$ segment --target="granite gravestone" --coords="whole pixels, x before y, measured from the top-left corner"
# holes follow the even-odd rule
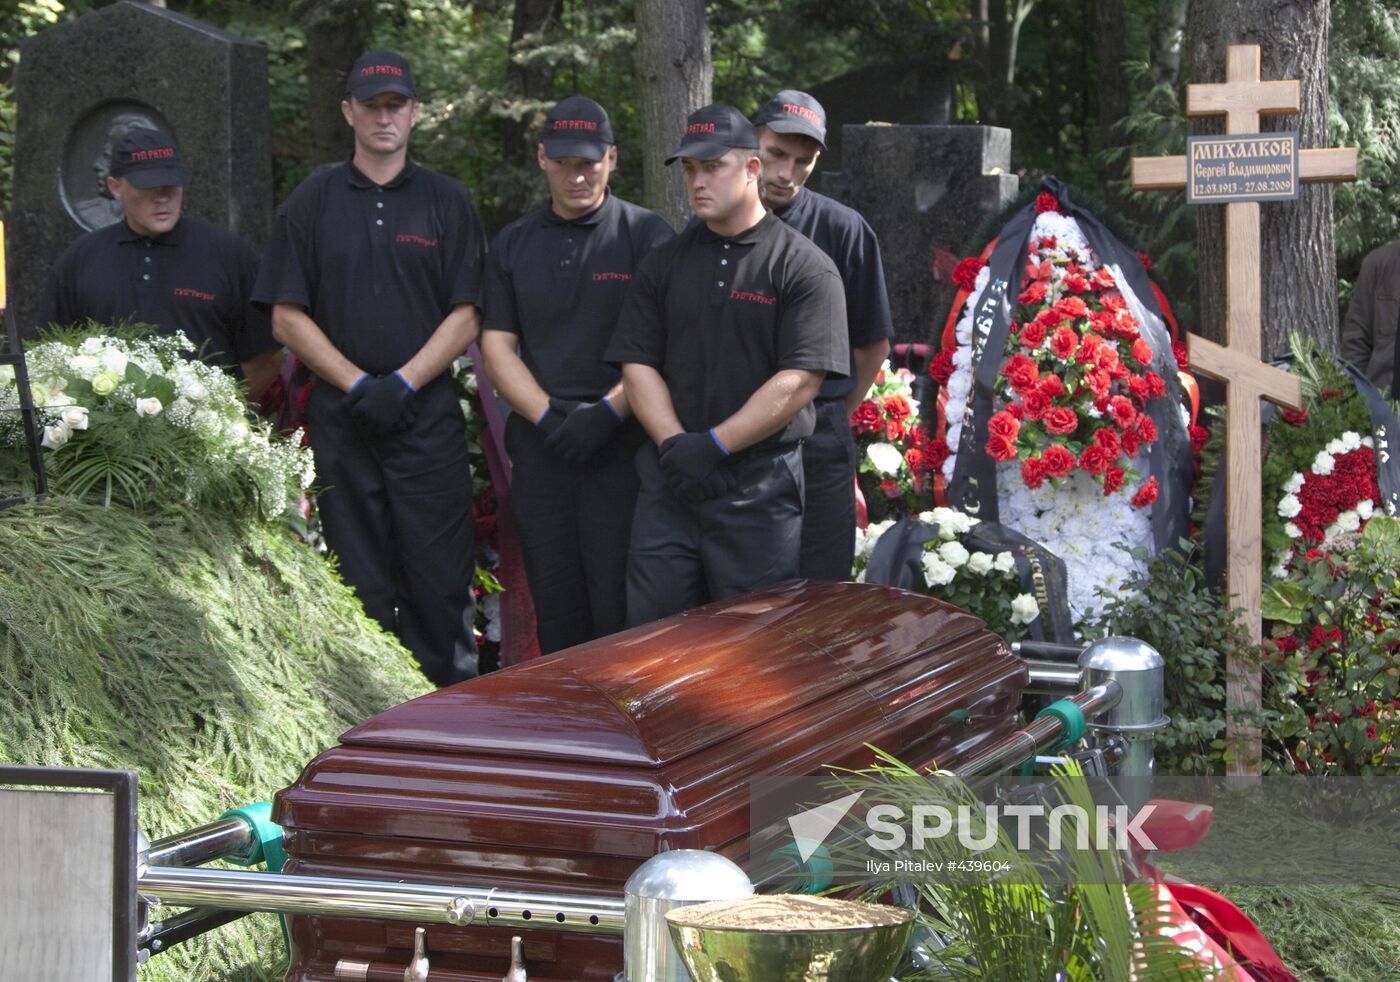
[[[266,51],[262,46],[162,8],[124,0],[67,23],[51,27],[24,41],[14,87],[18,110],[13,214],[9,235],[12,300],[22,328],[31,333],[48,270],[60,253],[81,234],[117,221],[122,213],[105,189],[110,147],[132,126],[151,126],[175,137],[190,176],[184,199],[185,213],[231,229],[259,247],[269,231],[272,204]]]
[[[1019,181],[1009,170],[1012,133],[1008,129],[971,125],[877,125],[843,127],[843,172],[822,174],[821,191],[860,211],[879,236],[897,342],[927,342],[941,328],[952,298],[951,270],[969,247],[969,238],[985,220],[1000,213],[1017,194]]]

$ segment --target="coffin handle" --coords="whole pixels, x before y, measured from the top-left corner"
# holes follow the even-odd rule
[[[429,978],[430,967],[426,944],[426,929],[420,926],[415,928],[413,954],[408,966],[404,970],[403,978],[404,982],[426,982]]]
[[[511,962],[508,970],[501,982],[528,982],[523,952],[523,940],[521,936],[513,936],[511,940]]]

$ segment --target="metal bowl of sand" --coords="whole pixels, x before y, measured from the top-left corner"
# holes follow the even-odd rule
[[[671,938],[694,982],[887,982],[906,949],[912,928],[913,912],[904,908],[801,895],[756,896],[680,907],[665,913]]]

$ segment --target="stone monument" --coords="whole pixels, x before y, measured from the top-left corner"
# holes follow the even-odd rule
[[[987,219],[1000,213],[1017,195],[1019,180],[1010,170],[1011,133],[1008,129],[976,125],[877,125],[843,127],[843,172],[822,174],[821,191],[860,211],[879,236],[897,342],[926,342],[941,327],[952,298],[950,274],[972,234]]]
[[[266,51],[262,46],[184,16],[151,5],[124,0],[67,23],[53,26],[24,41],[15,83],[18,113],[12,222],[9,241],[12,300],[22,328],[30,334],[48,270],[60,253],[82,233],[116,222],[121,212],[106,190],[107,160],[112,145],[132,126],[150,126],[175,137],[190,176],[183,206],[187,214],[228,228],[260,247],[270,226],[272,196]]]

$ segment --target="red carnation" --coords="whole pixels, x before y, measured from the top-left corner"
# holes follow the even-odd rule
[[[904,456],[905,463],[913,474],[917,475],[923,473],[927,466],[923,452],[916,448],[911,448],[905,451]]]
[[[1159,375],[1149,370],[1143,375],[1148,386],[1149,392],[1152,398],[1160,398],[1164,396],[1166,389],[1164,379]]]
[[[1065,288],[1073,292],[1079,293],[1088,292],[1091,288],[1090,280],[1078,271],[1074,271],[1066,274],[1063,280]]]
[[[1136,253],[1136,255],[1145,270],[1150,270],[1153,268],[1152,261],[1146,253],[1140,251]]]
[[[887,498],[892,499],[900,497],[901,491],[898,483],[895,479],[887,478],[880,482],[880,489]]]
[[[1061,478],[1068,476],[1076,467],[1077,459],[1074,453],[1062,445],[1054,444],[1047,448],[1042,457],[1045,473],[1048,477]]]
[[[1094,351],[1095,366],[1113,377],[1121,377],[1127,374],[1126,370],[1121,363],[1117,351],[1112,347],[1097,345]]]
[[[944,350],[935,354],[930,360],[928,371],[929,376],[939,385],[946,385],[954,370],[953,351]]]
[[[882,408],[887,418],[894,420],[905,420],[912,414],[912,407],[907,397],[898,393],[887,395],[882,402]]]
[[[925,463],[928,470],[940,470],[951,454],[951,450],[945,440],[941,439],[929,443],[925,449]]]
[[[1050,341],[1050,347],[1053,354],[1057,357],[1063,359],[1069,359],[1075,352],[1079,339],[1073,329],[1066,325],[1061,325],[1053,334]]]
[[[1035,210],[1038,215],[1048,212],[1059,212],[1059,204],[1055,196],[1048,192],[1041,192],[1035,200]]]
[[[924,450],[929,442],[929,436],[923,425],[915,425],[910,428],[909,435],[910,441],[913,447]]]
[[[1118,433],[1110,427],[1101,427],[1093,433],[1093,443],[1105,451],[1111,459],[1116,459],[1121,452],[1122,446]]]
[[[955,267],[952,274],[953,281],[961,289],[970,291],[975,288],[977,278],[980,272],[987,264],[979,257],[972,257],[961,260]]]
[[[1063,381],[1058,375],[1050,374],[1042,377],[1037,383],[1036,390],[1047,397],[1052,398],[1064,394],[1065,388]]]
[[[1194,454],[1199,454],[1209,440],[1209,431],[1202,427],[1197,425],[1193,425],[1189,427],[1189,434],[1192,452]]]
[[[1042,282],[1037,281],[1030,284],[1018,297],[1018,303],[1023,304],[1034,304],[1038,303],[1044,299],[1046,295],[1046,285]]]
[[[1036,322],[1043,326],[1047,331],[1054,330],[1064,318],[1054,307],[1050,307],[1041,310],[1035,318]]]
[[[1144,377],[1133,375],[1127,379],[1128,390],[1132,397],[1142,402],[1146,402],[1150,396],[1150,388],[1147,381]]]
[[[1143,365],[1149,364],[1152,359],[1152,351],[1146,342],[1140,337],[1132,342],[1130,352],[1133,358]]]
[[[1070,320],[1087,316],[1088,309],[1084,301],[1077,297],[1065,297],[1055,303],[1054,309]]]
[[[1137,411],[1129,399],[1120,395],[1115,395],[1109,399],[1108,408],[1110,413],[1119,427],[1126,430],[1134,424],[1137,415]]]
[[[1039,373],[1035,362],[1026,355],[1018,353],[1010,358],[1002,370],[1002,374],[1008,381],[1015,391],[1021,392],[1035,385],[1039,377]]]
[[[1021,394],[1021,405],[1024,418],[1033,421],[1042,419],[1051,408],[1051,399],[1039,386],[1034,389]]]
[[[1309,414],[1305,405],[1300,410],[1296,411],[1288,409],[1283,409],[1280,413],[1286,422],[1294,426],[1300,426],[1309,419]]]
[[[1092,285],[1100,291],[1114,289],[1116,286],[1112,273],[1105,267],[1101,267],[1092,275],[1091,280]]]
[[[858,433],[877,433],[883,428],[883,413],[873,400],[865,399],[850,416],[850,426]]]
[[[1158,428],[1153,419],[1145,413],[1138,416],[1137,425],[1137,433],[1143,442],[1149,444],[1155,441],[1159,437]]]
[[[1189,360],[1187,348],[1183,342],[1173,340],[1172,345],[1173,354],[1177,363],[1179,370],[1184,371],[1189,367]]]
[[[1157,499],[1158,491],[1158,483],[1155,475],[1138,488],[1131,498],[1131,503],[1134,508],[1143,508],[1151,504]]]
[[[1005,406],[1004,411],[1019,422],[1023,417],[1023,413],[1020,405],[1013,402]]]
[[[1039,347],[1043,342],[1047,332],[1044,324],[1037,319],[1025,323],[1020,332],[1020,345],[1033,350]]]
[[[1037,247],[1041,249],[1055,249],[1057,246],[1057,237],[1052,235],[1039,237],[1037,241]]]
[[[993,415],[988,421],[988,435],[1002,437],[1014,441],[1018,436],[1020,425],[1019,421],[1006,409]]]
[[[1115,466],[1109,466],[1106,470],[1104,476],[1104,492],[1105,496],[1110,495],[1120,489],[1125,478],[1125,472],[1123,468]]]
[[[1125,311],[1119,311],[1116,316],[1114,322],[1114,329],[1119,336],[1126,340],[1133,341],[1139,336],[1137,320]]]
[[[909,428],[907,424],[904,420],[890,418],[885,421],[885,428],[887,439],[892,442],[897,442],[903,440],[908,436]]]
[[[1045,425],[1048,432],[1059,435],[1072,433],[1078,426],[1079,420],[1074,410],[1067,407],[1056,407],[1049,410],[1045,415]]]
[[[1103,475],[1114,459],[1101,447],[1091,444],[1084,449],[1079,458],[1079,465],[1081,469],[1092,475]]]
[[[987,442],[985,449],[996,461],[1005,461],[1014,458],[1017,452],[1013,441],[1001,436],[991,436]]]
[[[1127,429],[1122,432],[1121,437],[1122,450],[1129,457],[1136,455],[1140,445],[1140,439],[1136,431],[1132,429]]]
[[[1085,373],[1084,379],[1085,383],[1093,393],[1096,398],[1096,402],[1107,397],[1111,380],[1107,373],[1098,368],[1094,368]]]
[[[1023,482],[1029,489],[1038,489],[1042,484],[1045,476],[1045,472],[1042,460],[1038,457],[1029,457],[1021,462],[1021,474]]]

